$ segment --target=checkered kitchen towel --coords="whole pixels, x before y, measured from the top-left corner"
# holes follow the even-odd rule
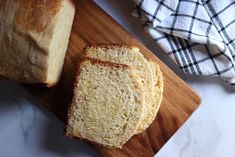
[[[218,76],[235,87],[235,18],[235,0],[135,0],[137,7],[136,11],[134,15],[140,17],[144,23],[147,31],[154,39],[169,55],[184,72],[197,75],[203,75]]]

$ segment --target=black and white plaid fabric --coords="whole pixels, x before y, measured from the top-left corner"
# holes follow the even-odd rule
[[[218,76],[232,85],[235,85],[235,9],[235,0],[135,0],[137,7],[133,15],[140,17],[144,23],[147,31],[153,38],[169,55],[184,72],[197,75],[203,75]]]

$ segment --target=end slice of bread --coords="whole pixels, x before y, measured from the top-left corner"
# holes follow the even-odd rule
[[[79,67],[77,79],[75,85],[73,101],[69,109],[68,116],[68,120],[66,128],[66,135],[72,137],[76,137],[87,140],[110,147],[119,148],[133,136],[139,125],[145,102],[144,90],[141,86],[140,79],[134,69],[126,65],[113,63],[90,58],[84,58],[81,62]]]

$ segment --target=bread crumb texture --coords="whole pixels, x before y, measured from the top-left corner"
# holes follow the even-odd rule
[[[73,102],[69,108],[68,121],[66,128],[66,136],[76,137],[87,140],[110,147],[119,148],[133,136],[147,129],[154,119],[161,104],[163,92],[163,78],[159,66],[145,58],[137,47],[124,45],[111,44],[98,44],[100,45],[87,46],[84,50],[85,57],[78,69],[77,83],[75,83],[75,91]]]
[[[129,140],[137,128],[143,110],[144,98],[143,89],[138,81],[138,77],[134,70],[125,65],[111,63],[100,61],[98,62],[93,59],[84,59],[80,64],[80,73],[77,79],[77,83],[75,86],[75,95],[70,109],[69,110],[69,117],[66,134],[69,136],[75,136],[95,142],[96,142],[109,147],[120,147],[128,140]]]
[[[109,61],[117,63],[126,64],[136,69],[141,78],[141,83],[145,90],[145,94],[144,92],[146,102],[144,106],[144,110],[142,116],[140,124],[137,130],[136,129],[136,134],[143,132],[146,128],[148,128],[154,119],[156,115],[156,103],[159,99],[158,95],[156,95],[156,90],[160,92],[161,93],[155,86],[157,80],[156,79],[156,75],[160,75],[162,73],[155,73],[156,69],[155,68],[155,64],[154,62],[152,66],[150,63],[152,61],[148,61],[142,54],[138,48],[134,46],[120,45],[115,44],[113,45],[100,44],[100,45],[89,46],[85,48],[85,52],[86,56],[93,57],[97,59]]]

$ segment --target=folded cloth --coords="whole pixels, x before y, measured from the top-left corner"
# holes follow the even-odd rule
[[[235,87],[235,59],[235,0],[134,0],[137,6],[133,15],[139,17],[145,25],[146,30],[153,38],[168,54],[185,73],[200,75],[218,76]]]

